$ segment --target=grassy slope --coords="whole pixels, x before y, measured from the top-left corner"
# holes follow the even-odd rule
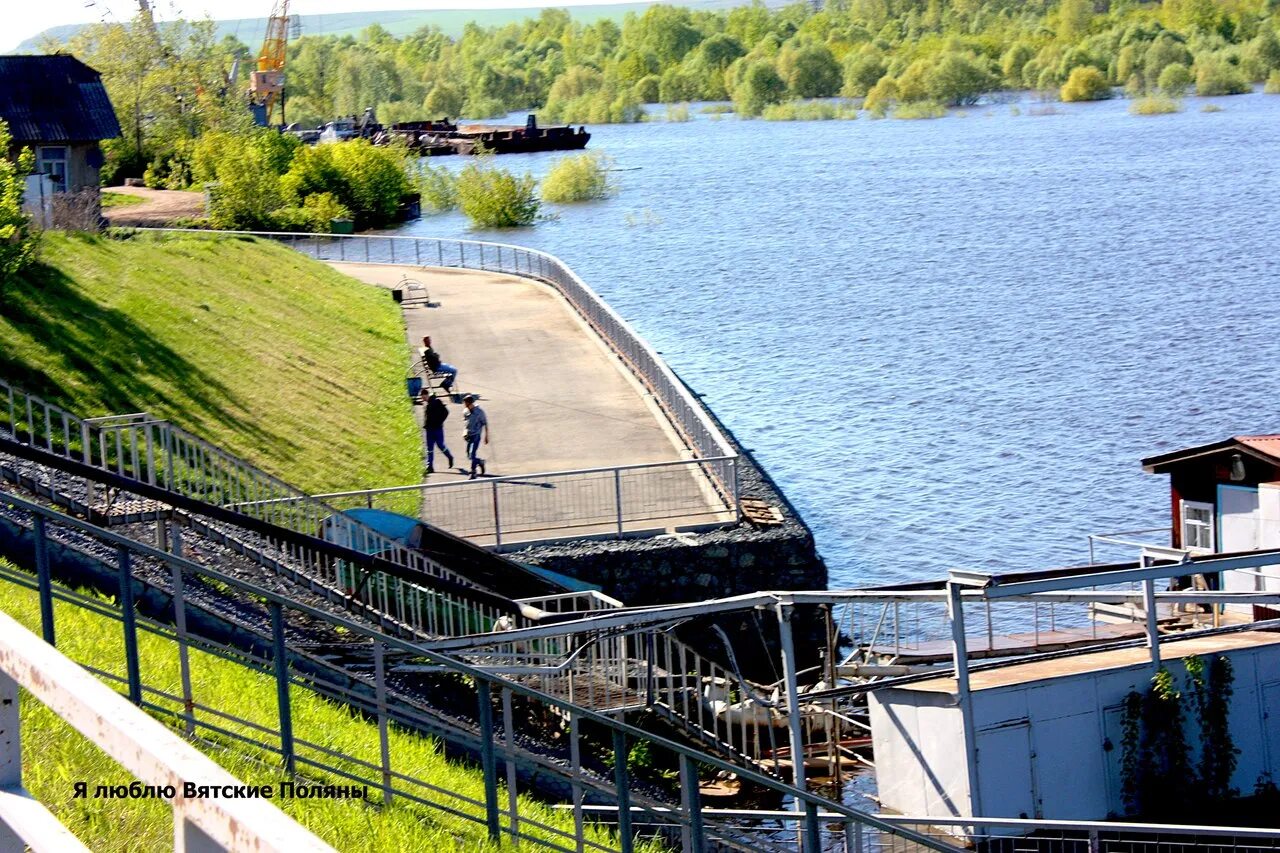
[[[129,784],[133,777],[39,702],[24,697],[21,710],[25,786],[94,851],[143,851],[169,849],[172,841],[171,813],[166,800],[72,800],[72,783],[86,780],[91,792],[97,784]],[[377,789],[371,787],[369,805],[350,800],[276,799],[274,803],[340,851],[445,850],[481,850],[490,848],[483,825],[399,799],[392,808],[382,809]],[[196,700],[269,727],[277,723],[274,679],[200,652],[191,652],[193,691]],[[375,763],[380,760],[377,726],[356,718],[348,710],[294,686],[291,696],[296,737]],[[120,623],[60,601],[54,607],[59,650],[76,661],[118,675],[124,674]],[[483,784],[479,772],[444,760],[434,740],[391,729],[392,768],[482,802]],[[279,782],[278,758],[241,744],[229,749],[202,742],[196,745],[243,781],[253,785]],[[171,642],[140,631],[140,666],[144,683],[180,695],[178,656]],[[35,592],[0,580],[0,608],[36,633],[40,631],[38,600]],[[521,815],[572,833],[572,815],[521,797]],[[307,779],[332,784],[349,784],[350,780],[308,770]],[[590,830],[589,837],[604,845],[610,843],[604,830]],[[260,736],[243,725],[218,723],[249,736]],[[479,816],[484,810],[464,806]]]
[[[421,448],[403,384],[407,360],[402,320],[388,293],[357,282],[285,248],[249,239],[197,237],[157,240],[142,235],[126,241],[48,233],[41,247],[42,266],[0,290],[0,376],[85,416],[148,410],[221,445],[311,492],[414,482],[421,474]]]

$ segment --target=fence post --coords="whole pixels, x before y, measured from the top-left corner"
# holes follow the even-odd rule
[[[491,484],[492,488],[492,498],[495,544],[495,548],[500,548],[502,544],[500,525],[499,496],[498,487],[498,483],[495,479]]]
[[[655,702],[655,643],[654,635],[651,630],[645,634],[646,674],[646,707],[652,707]]]
[[[514,721],[512,707],[512,692],[510,687],[503,687],[502,692],[503,723],[504,729],[504,744],[508,752],[506,760],[506,769],[508,794],[509,828],[513,846],[519,846],[519,819],[517,784],[517,770],[514,757],[515,742],[514,737]]]
[[[92,466],[92,449],[90,429],[89,424],[81,421],[81,434],[83,461],[85,465]],[[91,507],[95,500],[95,484],[91,481],[86,481],[85,507]],[[12,426],[16,439],[16,420],[14,420]]]
[[[136,705],[142,704],[140,673],[137,644],[137,633],[131,572],[130,557],[128,550],[121,545],[117,550],[120,605],[122,612],[126,658],[126,665],[129,699]]]
[[[1089,853],[1100,853],[1101,849],[1098,829],[1094,828],[1090,828],[1088,836],[1088,845]]]
[[[680,760],[680,782],[688,823],[685,834],[687,842],[684,849],[693,853],[701,853],[705,845],[699,786],[696,763],[693,758],[686,754],[682,754]]]
[[[286,771],[291,777],[295,772],[294,744],[292,730],[287,649],[285,638],[283,610],[280,603],[272,601],[269,606],[271,619],[274,653],[274,666],[277,688],[281,751]]]
[[[488,681],[480,680],[477,684],[477,690],[479,706],[480,742],[487,828],[490,840],[498,844],[501,832],[497,788],[497,779],[496,756],[494,747],[495,737],[492,702],[491,686]]]
[[[384,646],[382,642],[375,640],[373,644],[375,675],[375,701],[377,714],[380,746],[380,755],[383,784],[383,806],[390,806],[393,798],[389,748],[389,740],[385,675]]]
[[[174,602],[175,627],[179,649],[180,677],[184,708],[184,731],[188,737],[194,736],[194,703],[190,671],[186,621],[184,579],[181,566],[175,562],[172,566],[172,583]],[[181,530],[176,524],[170,523],[170,552],[180,558],[182,553]]]
[[[817,804],[806,798],[804,806],[805,819],[804,824],[804,830],[803,849],[808,853],[822,853],[822,847]]]
[[[583,789],[580,782],[581,776],[581,762],[579,718],[576,712],[569,710],[569,719],[571,775],[572,805],[575,831],[576,849],[580,853],[584,850],[584,830]],[[572,694],[572,682],[570,682],[570,691]],[[569,675],[572,679],[572,669]]]
[[[33,513],[33,530],[36,567],[37,572],[43,640],[51,646],[55,645],[54,617],[46,524],[44,517]]]
[[[614,772],[617,795],[618,835],[621,853],[632,853],[633,842],[630,806],[629,772],[627,765],[628,751],[625,732],[615,729],[613,733]]]
[[[623,508],[622,504],[621,471],[619,468],[614,468],[614,483],[616,514],[617,533],[620,540],[623,536]]]

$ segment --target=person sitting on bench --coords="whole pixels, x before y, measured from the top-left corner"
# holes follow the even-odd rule
[[[438,353],[433,349],[430,336],[424,336],[421,359],[430,374],[444,374],[440,388],[446,392],[449,392],[458,375],[458,369],[448,363],[444,363]]]

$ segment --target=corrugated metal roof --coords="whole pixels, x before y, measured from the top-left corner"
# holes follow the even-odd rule
[[[24,55],[20,56],[0,56],[0,118],[7,122],[14,140],[21,143],[87,142],[117,137],[122,132],[98,72],[73,57],[65,55]]]
[[[1280,434],[1236,436],[1220,441],[1153,456],[1142,460],[1142,464],[1145,470],[1151,473],[1163,473],[1169,465],[1198,457],[1242,448],[1275,464],[1280,466]]]

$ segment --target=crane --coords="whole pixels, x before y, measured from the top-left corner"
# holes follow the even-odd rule
[[[273,7],[257,62],[257,68],[250,75],[250,98],[255,105],[260,105],[264,110],[265,124],[271,126],[275,106],[278,100],[281,107],[281,122],[284,122],[284,99],[286,50],[289,33],[289,0],[274,0]]]

